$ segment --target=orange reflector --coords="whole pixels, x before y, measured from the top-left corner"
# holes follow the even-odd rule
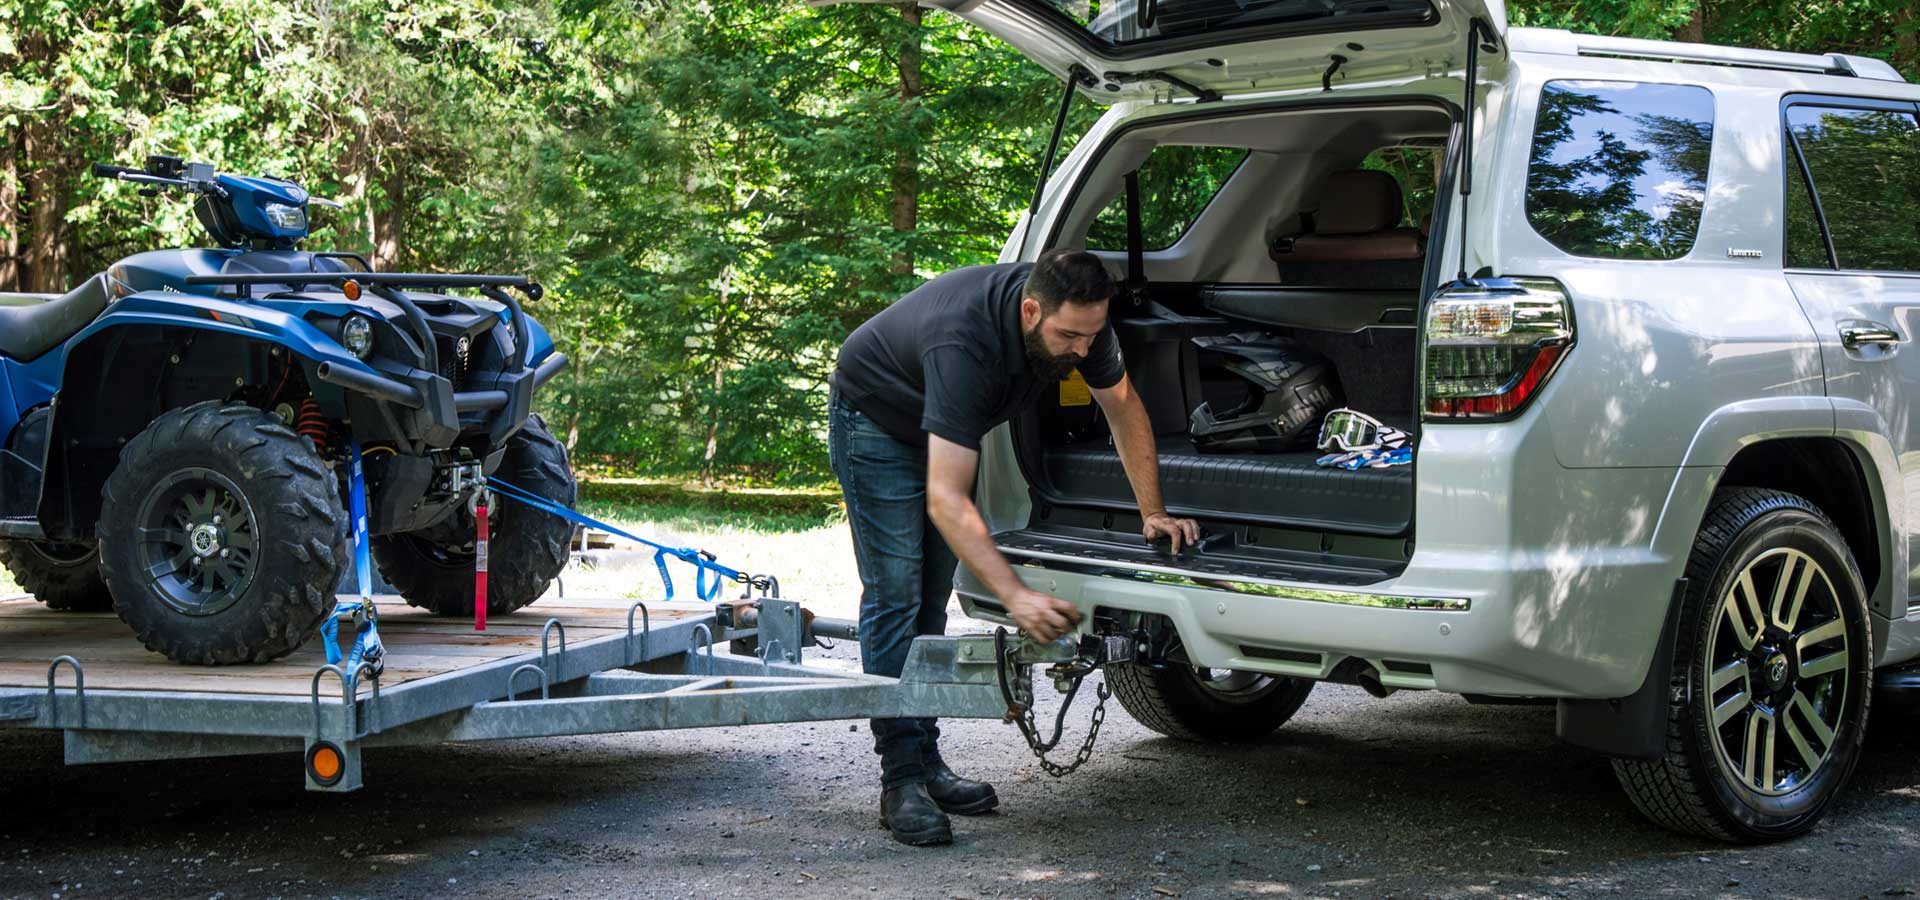
[[[338,749],[329,744],[322,743],[315,745],[309,753],[308,762],[310,773],[315,782],[326,786],[338,781],[342,773],[342,760]]]
[[[351,280],[347,280],[342,283],[341,288],[343,295],[350,301],[357,301],[361,295],[361,288],[357,281]]]

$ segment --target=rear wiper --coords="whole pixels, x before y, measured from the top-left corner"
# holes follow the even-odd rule
[[[1145,81],[1159,81],[1181,89],[1193,95],[1200,103],[1215,102],[1222,99],[1222,95],[1217,91],[1196,85],[1184,79],[1163,71],[1152,70],[1137,72],[1107,72],[1104,77],[1109,81],[1120,84],[1135,83]]]

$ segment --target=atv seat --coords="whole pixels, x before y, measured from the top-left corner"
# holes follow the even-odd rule
[[[111,298],[105,274],[96,274],[74,290],[54,298],[22,305],[0,305],[0,354],[21,362],[30,361],[59,346],[95,319],[105,308]]]

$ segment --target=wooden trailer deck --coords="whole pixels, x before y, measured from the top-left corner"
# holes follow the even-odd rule
[[[327,662],[318,635],[295,653],[269,663],[209,667],[178,664],[144,648],[114,613],[54,612],[27,596],[0,600],[0,687],[46,688],[48,666],[57,656],[71,655],[83,664],[87,691],[135,690],[307,696],[316,670]],[[387,664],[380,683],[390,689],[408,682],[540,652],[542,629],[551,618],[560,620],[569,646],[627,633],[628,600],[567,598],[545,599],[510,615],[490,615],[486,632],[475,632],[470,618],[442,617],[408,606],[397,596],[376,597]],[[649,603],[647,609],[653,628],[709,614],[713,607],[702,603]],[[342,624],[342,649],[351,644],[351,629]],[[62,672],[61,686],[71,686],[72,672]],[[551,649],[558,650],[558,637],[550,638]]]

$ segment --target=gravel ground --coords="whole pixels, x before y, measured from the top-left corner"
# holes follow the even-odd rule
[[[1042,774],[1011,728],[992,721],[949,721],[944,750],[962,772],[996,782],[1004,802],[998,815],[955,820],[955,846],[918,850],[893,843],[877,825],[874,759],[864,725],[844,722],[368,751],[366,789],[354,795],[305,794],[293,756],[63,768],[58,741],[40,733],[0,733],[0,897],[358,898],[363,897],[1114,897],[1733,897],[1844,898],[1912,895],[1920,878],[1920,711],[1885,701],[1877,709],[1865,759],[1833,814],[1807,838],[1762,848],[1735,848],[1659,831],[1636,816],[1603,758],[1555,743],[1551,708],[1472,706],[1449,694],[1399,694],[1381,701],[1349,687],[1322,685],[1290,725],[1259,743],[1229,747],[1184,745],[1144,731],[1115,706],[1091,763],[1063,781]],[[849,615],[850,553],[838,528],[755,539],[749,558],[822,560],[812,607],[824,615]],[[634,583],[629,575],[575,576],[570,592]],[[1069,741],[1083,732],[1085,710],[1071,717]],[[956,618],[954,632],[979,625]]]

